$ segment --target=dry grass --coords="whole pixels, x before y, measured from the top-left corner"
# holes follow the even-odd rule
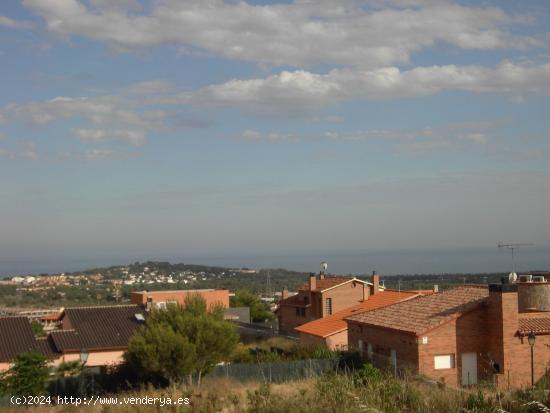
[[[398,379],[384,375],[373,376],[368,373],[363,375],[339,374],[329,374],[318,378],[268,385],[256,382],[245,383],[225,378],[207,378],[201,387],[174,387],[161,390],[149,388],[117,395],[120,401],[123,397],[163,397],[175,400],[181,397],[189,397],[193,404],[189,406],[129,405],[105,406],[45,406],[23,409],[39,413],[61,413],[70,412],[103,413],[166,412],[223,413],[277,413],[300,412],[342,413],[383,412],[389,413],[410,412],[433,413],[450,412],[473,413],[532,413],[544,411],[541,403],[550,403],[550,397],[542,390],[536,393],[521,392],[499,395],[486,391],[482,393],[461,391],[430,384],[414,376]],[[22,407],[9,407],[0,407],[0,413],[13,413],[22,411]]]

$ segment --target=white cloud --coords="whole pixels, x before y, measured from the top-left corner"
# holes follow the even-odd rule
[[[74,129],[72,133],[80,139],[88,141],[103,141],[112,139],[136,145],[144,144],[147,132],[165,130],[165,121],[166,115],[163,111],[157,110],[140,111],[127,101],[115,96],[98,96],[96,97],[83,97],[79,98],[59,97],[46,101],[25,103],[26,104],[9,104],[0,108],[0,116],[5,123],[21,121],[39,125],[65,119],[83,119],[89,127]]]
[[[123,160],[137,157],[140,154],[136,153],[123,153],[108,149],[93,149],[82,152],[59,152],[57,155],[57,161],[100,161],[119,160]]]
[[[32,28],[33,26],[32,22],[26,21],[20,21],[14,20],[5,16],[0,15],[0,26],[1,26],[14,29],[25,29]]]
[[[174,44],[185,50],[194,48],[225,57],[263,63],[298,67],[321,63],[340,64],[372,68],[407,62],[413,52],[444,42],[463,49],[488,49],[544,47],[544,42],[536,37],[513,34],[509,26],[529,24],[529,17],[512,16],[495,7],[467,7],[445,1],[385,2],[376,1],[364,2],[351,0],[335,1],[317,1],[297,0],[291,4],[252,5],[245,2],[228,2],[221,0],[165,0],[156,2],[147,13],[133,3],[125,9],[123,3],[113,7],[111,2],[94,0],[92,5],[76,0],[22,0],[25,6],[45,19],[48,31],[64,36],[79,35],[105,42],[120,50],[148,47],[164,44]]]
[[[91,129],[74,128],[72,131],[74,135],[84,142],[102,142],[108,140],[116,140],[138,146],[144,144],[145,140],[145,133],[141,131],[129,130],[113,130]]]
[[[16,150],[10,150],[0,148],[0,157],[6,157],[13,160],[38,160],[41,156],[38,151],[35,143],[31,142],[26,142],[21,144],[20,144]]]
[[[250,141],[258,141],[263,140],[274,141],[278,141],[291,140],[295,139],[294,135],[290,134],[284,134],[272,132],[266,133],[261,132],[254,130],[244,130],[239,136],[239,138]]]
[[[432,95],[444,91],[464,91],[476,93],[487,93],[514,96],[550,94],[550,63],[538,65],[520,64],[504,61],[494,67],[449,65],[443,66],[419,67],[404,71],[394,67],[371,70],[336,69],[324,74],[316,74],[301,70],[292,72],[286,71],[262,79],[240,80],[235,79],[221,84],[208,86],[194,92],[185,92],[174,96],[160,99],[160,103],[202,104],[218,106],[237,107],[251,112],[278,113],[289,115],[315,111],[332,104],[353,100],[379,100]]]

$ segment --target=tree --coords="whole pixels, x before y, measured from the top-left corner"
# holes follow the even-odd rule
[[[273,314],[267,307],[265,303],[260,300],[258,296],[255,295],[248,290],[244,289],[239,289],[235,294],[232,300],[232,306],[237,307],[249,307],[251,319],[256,322],[263,322],[267,320],[271,320],[274,318]]]
[[[192,372],[195,355],[195,347],[188,341],[187,337],[177,334],[168,324],[153,323],[140,331],[130,339],[128,351],[125,356],[127,362],[138,365],[146,371],[160,376],[166,379],[171,383],[180,383]]]
[[[201,377],[211,369],[217,363],[229,359],[238,342],[238,336],[233,325],[227,321],[223,320],[223,314],[218,307],[213,307],[212,312],[208,312],[203,298],[199,296],[189,296],[184,306],[169,306],[163,310],[153,310],[148,317],[145,325],[131,338],[128,351],[125,356],[127,363],[137,366],[149,373],[157,374],[172,382],[182,381],[186,377],[191,385],[193,373],[197,378],[197,382],[200,386]]]
[[[39,322],[35,320],[34,319],[31,323],[31,328],[35,336],[39,336],[40,337],[45,335],[44,329],[42,324]]]
[[[46,390],[46,384],[49,374],[49,370],[46,363],[46,358],[41,354],[33,350],[32,352],[20,353],[14,358],[12,367],[0,375],[0,394],[24,396],[32,396],[44,394]]]

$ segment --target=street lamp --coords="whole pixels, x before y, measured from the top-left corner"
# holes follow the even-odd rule
[[[532,388],[534,388],[534,347],[536,339],[534,332],[531,332],[528,336],[528,342],[530,347],[531,353],[531,380]]]
[[[81,348],[80,353],[80,360],[83,365],[85,365],[87,361],[89,356],[89,352],[87,349],[83,348]]]
[[[80,361],[82,364],[82,370],[79,376],[79,393],[82,394],[84,389],[83,381],[84,367],[88,359],[89,355],[89,351],[85,348],[81,348],[80,351]]]

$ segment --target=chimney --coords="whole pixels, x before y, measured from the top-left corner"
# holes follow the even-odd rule
[[[373,271],[372,276],[372,285],[373,283],[372,290],[372,295],[376,294],[379,292],[380,278],[379,274],[375,271]]]
[[[433,288],[433,292],[436,293],[440,292],[439,291],[439,288],[437,284],[435,284]]]
[[[517,284],[511,284],[503,279],[501,284],[490,284],[487,310],[488,324],[488,335],[495,339],[489,340],[488,350],[491,357],[495,362],[501,372],[508,371],[513,371],[520,368],[519,364],[521,359],[517,357],[516,335],[519,327],[518,312],[518,289]]]
[[[319,274],[319,279],[322,280],[326,277],[325,276],[324,272],[321,271]]]
[[[316,276],[314,274],[310,274],[309,281],[309,287],[310,291],[312,291],[316,289]]]
[[[287,299],[289,295],[288,292],[288,290],[285,286],[282,291],[281,299],[283,300]]]

